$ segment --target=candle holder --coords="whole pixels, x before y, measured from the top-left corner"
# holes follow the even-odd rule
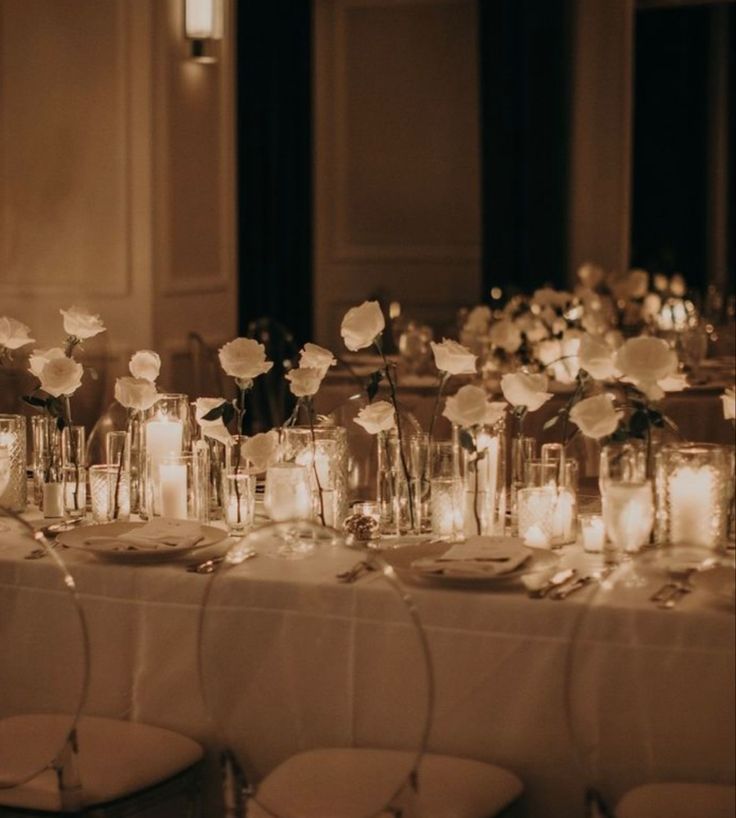
[[[526,461],[524,469],[524,485],[518,489],[517,497],[518,513],[518,535],[528,544],[535,547],[548,548],[552,543],[554,528],[554,516],[557,505],[558,489],[557,477],[558,469],[556,464],[537,460]]]
[[[726,447],[710,444],[665,445],[656,456],[657,520],[656,539],[658,544],[687,545],[715,548],[725,543],[727,536],[728,513],[731,473],[731,458]]]
[[[113,521],[127,521],[130,516],[130,505],[129,474],[117,465],[92,465],[89,470],[89,478],[92,516],[95,522],[101,523]]]
[[[206,512],[202,490],[201,461],[194,453],[163,457],[147,457],[146,472],[145,510],[147,518],[162,517],[177,519],[206,520]]]
[[[602,515],[590,513],[579,514],[580,537],[584,551],[588,553],[600,554],[604,551],[605,537],[605,527]]]
[[[514,436],[511,441],[511,469],[509,495],[510,525],[512,533],[518,533],[518,508],[517,497],[518,489],[524,487],[524,468],[526,463],[537,458],[537,439],[527,436]]]
[[[281,447],[282,462],[293,463],[306,467],[309,476],[314,508],[314,517],[327,526],[337,528],[341,526],[347,514],[348,454],[346,429],[340,426],[315,425],[314,427],[304,426],[287,427],[282,430]]]
[[[431,492],[430,496],[432,533],[434,537],[453,541],[464,540],[465,488],[460,472],[460,459],[457,444],[450,442],[432,443],[430,454]]]
[[[147,481],[151,472],[148,460],[159,461],[165,458],[176,457],[189,452],[191,444],[189,431],[190,417],[188,396],[181,394],[169,393],[160,395],[152,407],[140,413],[140,422],[136,442],[138,470],[138,490],[139,514],[145,519],[149,513],[151,496],[155,494],[155,487],[148,487]]]
[[[0,505],[12,511],[21,512],[25,510],[27,502],[26,457],[26,419],[22,415],[0,414],[0,444],[4,446],[8,454],[8,465],[9,471],[7,484],[0,495]]]
[[[411,485],[415,515],[414,532],[419,533],[429,533],[432,529],[431,510],[430,506],[431,500],[431,471],[429,443],[429,435],[425,433],[415,433],[409,436],[410,469],[412,478]]]
[[[603,514],[607,538],[604,547],[604,559],[609,564],[616,564],[622,560],[628,560],[643,547],[649,544],[654,520],[654,506],[652,484],[647,478],[647,456],[644,444],[638,440],[619,444],[610,444],[602,447],[600,460],[599,477]]]

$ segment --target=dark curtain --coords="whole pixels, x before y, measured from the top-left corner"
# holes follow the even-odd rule
[[[239,313],[240,333],[244,335],[250,322],[264,316],[272,317],[290,329],[299,343],[311,339],[311,238],[311,3],[307,0],[269,0],[261,3],[242,2],[238,4],[237,43],[238,186],[239,196]]]
[[[571,71],[570,0],[479,0],[482,185],[483,293],[495,286],[527,291],[546,282],[564,286],[567,266],[567,205],[569,126],[569,90]]]

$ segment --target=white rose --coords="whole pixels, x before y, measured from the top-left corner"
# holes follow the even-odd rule
[[[618,426],[620,414],[614,406],[612,397],[606,393],[584,399],[574,405],[570,412],[570,420],[577,425],[582,433],[588,438],[599,439],[613,434]]]
[[[727,420],[736,420],[736,388],[727,388],[721,398],[723,405],[724,418]]]
[[[535,291],[532,297],[532,302],[542,308],[548,308],[552,307],[561,309],[568,305],[573,299],[572,293],[565,291],[560,291],[547,287]]]
[[[140,411],[144,411],[152,407],[158,398],[158,394],[155,385],[148,379],[125,376],[116,380],[114,391],[114,397],[123,407]]]
[[[223,421],[222,417],[212,420],[205,420],[204,417],[212,410],[226,403],[225,398],[198,398],[195,402],[195,418],[202,431],[203,435],[225,444],[231,440],[231,436]]]
[[[495,347],[503,348],[507,353],[512,354],[518,350],[522,342],[522,337],[521,332],[514,322],[508,319],[504,319],[496,322],[491,326],[490,333],[491,344]]]
[[[443,415],[453,423],[464,428],[480,425],[495,425],[503,416],[506,410],[505,404],[489,402],[487,394],[482,388],[471,385],[465,385],[455,395],[447,398]]]
[[[60,310],[60,314],[63,316],[63,327],[68,336],[72,336],[81,340],[87,339],[105,331],[106,329],[99,315],[90,314],[72,305],[68,310]]]
[[[319,368],[305,367],[299,367],[288,372],[285,377],[290,383],[290,388],[293,395],[297,397],[310,397],[316,394],[319,389],[325,374],[326,370]]]
[[[501,386],[502,392],[507,401],[514,407],[524,407],[530,412],[538,409],[551,398],[552,394],[546,391],[548,382],[546,376],[539,374],[529,374],[519,372],[505,374],[501,380]]]
[[[51,359],[45,364],[39,376],[41,389],[53,397],[70,396],[80,387],[83,374],[83,366],[71,358],[64,356]]]
[[[537,343],[548,337],[549,331],[543,322],[537,319],[533,319],[528,325],[527,328],[523,330],[529,342],[533,344]]]
[[[620,374],[614,364],[614,349],[604,340],[599,337],[585,334],[580,342],[579,355],[579,366],[595,379],[600,380],[607,380],[615,378]]]
[[[629,339],[620,348],[615,357],[615,364],[626,380],[633,382],[639,389],[651,397],[655,394],[661,397],[657,383],[677,373],[678,362],[676,354],[663,339],[643,336]]]
[[[650,293],[645,296],[642,305],[641,314],[644,319],[652,319],[659,315],[662,305],[662,298],[656,293]]]
[[[37,349],[32,352],[29,358],[29,367],[32,374],[39,378],[43,369],[48,362],[53,359],[66,357],[64,350],[61,348],[51,348],[49,349]]]
[[[366,301],[359,306],[349,309],[343,319],[340,332],[346,346],[349,350],[354,352],[372,346],[377,338],[383,331],[385,327],[385,319],[377,301]]]
[[[562,356],[562,346],[560,341],[556,339],[547,339],[538,344],[535,348],[535,356],[544,366],[548,366],[559,360]]]
[[[257,434],[247,439],[243,449],[244,454],[251,463],[256,471],[264,471],[275,462],[278,453],[279,441],[279,436],[276,431],[272,430],[271,431]]]
[[[329,368],[337,363],[337,360],[330,351],[318,345],[311,343],[306,343],[300,352],[299,368],[310,368],[323,370],[325,373]]]
[[[478,334],[485,334],[488,330],[489,325],[492,319],[492,310],[486,305],[478,305],[471,310],[467,317],[464,328],[468,332]]]
[[[649,289],[649,275],[647,271],[640,269],[633,269],[629,271],[626,281],[627,283],[629,297],[639,299],[644,297],[647,293]]]
[[[589,262],[579,266],[577,273],[578,277],[582,284],[589,288],[593,289],[603,281],[605,274],[603,269],[599,266]]]
[[[138,350],[131,358],[129,364],[129,371],[134,378],[140,378],[155,382],[159,375],[161,366],[161,360],[158,354],[151,350]]]
[[[682,297],[685,295],[687,288],[685,280],[682,275],[678,273],[672,276],[672,278],[669,283],[670,291],[675,297]]]
[[[466,347],[453,340],[445,339],[440,343],[430,342],[437,369],[450,375],[469,374],[475,374],[477,356],[473,355]]]
[[[29,336],[30,328],[24,324],[12,318],[6,317],[0,317],[0,346],[10,350],[19,348],[35,341]]]
[[[238,338],[225,344],[219,351],[219,359],[222,367],[226,374],[240,381],[248,381],[268,372],[273,366],[272,362],[266,361],[265,354],[265,347],[253,339],[245,338]]]
[[[388,431],[396,426],[395,416],[395,411],[393,405],[387,401],[377,401],[361,409],[356,417],[354,422],[360,425],[370,434],[376,434],[383,431]]]

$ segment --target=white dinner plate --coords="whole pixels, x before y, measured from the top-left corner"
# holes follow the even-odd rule
[[[202,525],[201,532],[203,539],[193,545],[179,546],[169,546],[163,545],[154,550],[143,549],[137,550],[123,549],[119,550],[87,544],[86,540],[93,537],[116,537],[143,526],[144,522],[112,522],[112,523],[81,526],[58,535],[57,540],[66,547],[83,551],[101,559],[114,562],[165,562],[194,551],[209,547],[227,538],[227,531],[212,526]]]
[[[440,556],[451,547],[447,542],[433,543],[423,543],[382,552],[381,557],[393,567],[402,579],[415,581],[448,587],[505,587],[519,582],[522,576],[549,569],[558,563],[560,557],[555,553],[546,549],[530,548],[530,555],[527,561],[517,569],[500,575],[449,576],[421,571],[411,566],[415,560]]]

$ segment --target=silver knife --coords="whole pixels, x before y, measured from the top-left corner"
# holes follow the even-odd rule
[[[545,597],[551,590],[568,582],[577,574],[576,569],[572,568],[568,568],[557,572],[546,582],[539,587],[528,592],[529,597],[536,599]]]

